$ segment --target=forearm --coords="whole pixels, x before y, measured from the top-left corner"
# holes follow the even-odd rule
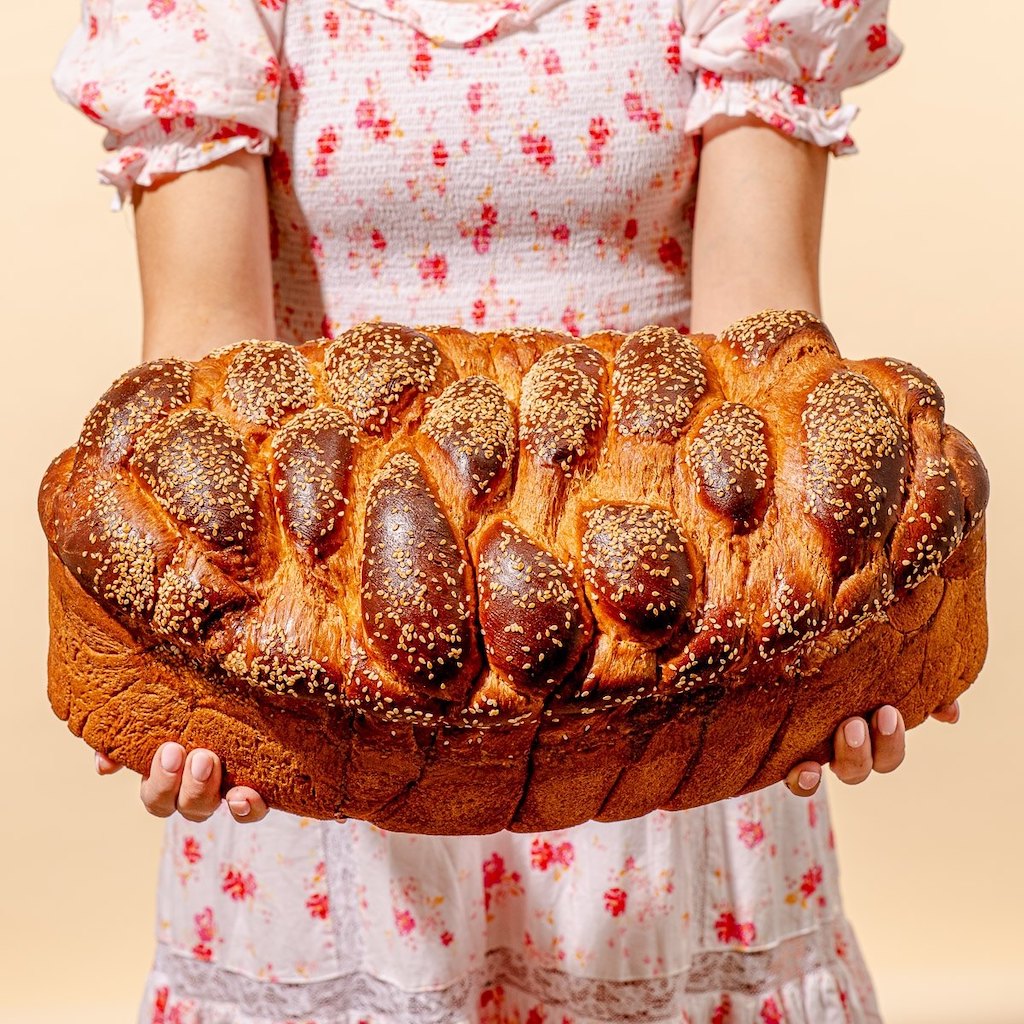
[[[827,152],[819,147],[792,139],[752,117],[738,119],[715,118],[705,127],[698,186],[692,261],[693,300],[691,330],[717,332],[736,319],[765,308],[798,308],[820,313],[818,265],[826,172]]]
[[[170,355],[197,359],[214,347],[242,338],[273,338],[275,334],[266,183],[261,157],[241,152],[204,168],[184,173],[147,189],[136,189],[134,197],[136,234],[143,303],[143,359]]]

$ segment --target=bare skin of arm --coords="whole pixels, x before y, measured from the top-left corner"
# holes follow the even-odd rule
[[[133,199],[143,304],[143,359],[148,360],[170,355],[194,360],[232,339],[275,337],[267,193],[262,157],[242,152],[145,189],[136,188]]]
[[[740,118],[717,117],[704,127],[692,256],[692,330],[717,334],[732,321],[765,308],[793,308],[820,314],[819,255],[828,153],[824,149],[783,135],[752,116]],[[855,715],[841,723],[834,736],[832,770],[840,780],[852,784],[862,782],[873,772],[891,772],[905,757],[905,726],[898,710],[886,704],[867,719]],[[786,780],[791,792],[811,797],[821,781],[821,765],[810,760],[794,766]],[[932,717],[952,723],[960,717],[957,703],[938,709]]]
[[[266,188],[262,157],[239,153],[206,168],[164,180],[134,194],[136,232],[144,310],[143,358],[174,355],[193,360],[234,338],[275,337]],[[743,315],[769,306],[819,311],[818,264],[826,154],[818,148],[791,140],[753,119],[720,118],[705,128],[694,242],[693,330],[716,331]],[[177,812],[192,822],[206,820],[220,804],[221,764],[215,752],[166,742],[157,752],[141,788],[142,801],[151,814],[165,817]],[[904,758],[904,725],[895,708],[878,709],[869,725],[862,717],[848,719],[835,734],[833,771],[847,783],[861,782],[873,771],[893,771]],[[258,792],[236,786],[225,795],[232,814],[238,822],[259,821],[268,811]],[[811,796],[820,782],[821,765],[807,761],[795,767],[786,782],[794,793]],[[97,768],[104,775],[120,766],[98,753]],[[954,722],[959,712],[954,704],[934,716]]]

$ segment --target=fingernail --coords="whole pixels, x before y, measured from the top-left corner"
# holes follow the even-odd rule
[[[191,762],[191,773],[194,780],[198,782],[206,782],[210,777],[214,766],[212,756],[206,751],[200,750],[193,754]]]
[[[170,773],[177,773],[181,768],[183,763],[184,757],[182,748],[176,744],[165,744],[161,750],[160,757],[160,762],[163,769]]]
[[[250,813],[251,807],[248,800],[238,800],[228,801],[229,806],[234,815],[240,817],[244,817]]]
[[[99,752],[97,751],[95,754],[95,768],[98,774],[101,770],[101,761]]]
[[[882,735],[889,736],[894,734],[897,728],[898,720],[896,709],[891,706],[885,706],[878,712],[877,719],[877,724],[879,731]]]
[[[867,735],[865,724],[863,720],[858,718],[847,723],[844,729],[844,735],[848,746],[855,749],[860,747],[866,739]]]
[[[798,783],[801,789],[808,791],[813,790],[818,784],[820,780],[820,774],[810,770],[805,770],[800,772],[798,779]]]

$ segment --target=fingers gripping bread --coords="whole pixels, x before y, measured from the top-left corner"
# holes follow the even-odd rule
[[[911,726],[964,690],[982,667],[986,644],[984,592],[986,473],[970,441],[944,422],[942,392],[921,370],[893,359],[842,360],[825,325],[808,313],[769,311],[739,322],[716,338],[655,326],[576,339],[540,329],[477,334],[454,328],[371,323],[301,346],[255,341],[232,344],[196,363],[161,359],[125,373],[92,409],[78,443],[51,463],[40,489],[40,516],[50,544],[50,698],[56,713],[92,746],[142,772],[163,740],[211,747],[223,757],[227,784],[251,784],[275,807],[317,817],[355,816],[394,830],[452,834],[543,830],[703,804],[775,783],[802,757],[828,758],[831,733],[845,716],[894,702]]]

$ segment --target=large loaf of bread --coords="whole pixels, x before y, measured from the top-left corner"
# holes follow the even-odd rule
[[[775,783],[804,757],[829,760],[831,735],[843,718],[893,702],[911,727],[964,690],[980,670],[986,647],[984,515],[987,475],[970,441],[944,422],[942,393],[925,372],[897,359],[843,360],[826,326],[808,313],[769,311],[737,323],[716,338],[654,326],[581,338],[531,328],[492,333],[371,322],[299,347],[266,340],[234,343],[197,362],[157,359],[121,376],[89,414],[78,443],[51,463],[41,486],[40,514],[50,547],[50,699],[55,712],[93,747],[143,773],[159,743],[171,739],[219,752],[228,784],[252,785],[275,807],[312,817],[360,817],[392,830],[454,834],[544,830],[708,803]]]

